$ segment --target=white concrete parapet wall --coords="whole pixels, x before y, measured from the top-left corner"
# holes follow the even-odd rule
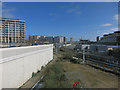
[[[41,69],[41,67],[46,65],[47,63],[53,59],[53,46],[51,43],[50,45],[46,45],[32,46],[20,47],[8,48],[0,49],[0,52],[2,52],[0,56],[0,89],[3,88],[18,88],[22,85],[29,79],[31,78],[33,72],[36,72]]]

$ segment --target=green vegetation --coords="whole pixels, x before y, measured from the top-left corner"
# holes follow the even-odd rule
[[[76,59],[72,57],[76,57],[77,55],[77,53],[73,50],[62,48],[59,50],[62,52],[60,52],[62,55],[63,56],[59,59],[63,61],[68,61],[74,63],[79,64],[84,60],[80,59]]]
[[[9,48],[7,47],[0,47],[3,48]]]
[[[78,64],[79,64],[84,60],[80,59],[72,59],[71,62]]]
[[[119,58],[120,58],[120,48],[115,48],[117,49],[110,50],[108,51],[108,55],[113,56]]]
[[[38,73],[39,74],[33,72],[32,75],[33,77],[27,87],[29,86],[30,89],[31,85],[30,85],[31,83],[33,87],[33,80],[34,82],[35,80],[34,84],[35,83],[45,74],[44,78],[38,83],[43,85],[37,89],[46,88],[114,88],[118,87],[118,82],[117,84],[118,79],[117,77],[108,73],[102,71],[98,69],[96,69],[87,65],[84,65],[78,64],[82,62],[82,59],[79,59],[83,56],[79,54],[78,54],[73,50],[65,48],[60,48],[60,49],[56,54],[54,51],[54,59],[48,64],[44,67],[42,66],[40,73]],[[23,87],[26,88],[26,86]],[[39,72],[39,70],[37,71]]]
[[[34,71],[32,74],[32,77],[36,76],[35,75]]]
[[[44,67],[43,65],[41,68],[41,71]]]
[[[56,63],[51,65],[47,67],[46,74],[45,78],[43,80],[44,84],[44,88],[69,88],[70,86],[70,85],[66,77],[62,68],[62,66],[58,60]]]

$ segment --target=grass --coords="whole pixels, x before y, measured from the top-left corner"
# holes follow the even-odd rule
[[[80,81],[78,82],[82,84],[80,85],[84,88],[117,88],[118,86],[118,80],[117,76],[113,75],[112,75],[109,73],[96,69],[87,65],[75,64],[76,63],[66,62],[61,62],[62,65],[66,72],[68,72],[68,75],[66,75],[70,78],[71,78],[69,82],[71,82],[71,84],[72,84],[77,81]]]
[[[62,61],[68,61],[73,63],[80,64],[83,60],[79,58],[80,59],[76,59],[72,58],[77,56],[77,53],[73,50],[62,48],[60,50],[60,54],[62,54],[62,57],[59,59]]]
[[[70,85],[66,77],[62,68],[62,63],[61,65],[59,61],[57,62],[56,63],[51,65],[48,67],[47,68],[46,73],[47,71],[45,78],[43,80],[44,84],[44,88],[69,88],[70,86]]]
[[[65,61],[68,62],[70,62],[79,64],[81,61],[80,59],[77,60],[72,58],[77,54],[72,50],[67,49],[63,48],[60,48],[59,52],[57,53],[54,52],[54,56],[56,59],[55,63],[52,63],[54,64],[48,66],[46,70],[46,75],[42,81],[43,81],[44,87],[42,88],[76,88],[72,85],[74,85],[75,81],[79,81],[80,83],[80,80],[69,81],[66,75],[65,76],[66,70],[65,71],[64,67],[63,65],[65,65],[61,63]],[[79,88],[82,86],[80,85],[79,84],[77,88]],[[83,87],[83,84],[82,85]]]

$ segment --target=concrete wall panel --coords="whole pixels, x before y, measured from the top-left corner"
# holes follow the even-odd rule
[[[2,64],[0,64],[0,90],[2,87]]]
[[[0,80],[3,80],[0,83],[0,89],[3,88],[18,88],[23,84],[29,79],[32,77],[32,73],[34,72],[35,73],[39,70],[41,70],[41,67],[46,65],[49,61],[53,59],[53,45],[46,45],[42,47],[42,45],[38,46],[30,47],[28,49],[28,47],[19,49],[17,48],[13,48],[13,50],[11,49],[8,50],[9,52],[7,52],[7,50],[8,49],[3,50],[3,55],[4,53],[3,59],[1,56],[0,59],[1,57],[0,64]],[[5,55],[5,53],[6,53],[10,53],[11,51],[11,54],[9,55]],[[25,53],[23,52],[24,50],[25,52]],[[16,49],[16,54],[15,52]],[[34,49],[35,47],[35,51]]]

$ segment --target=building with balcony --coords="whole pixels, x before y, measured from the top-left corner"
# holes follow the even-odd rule
[[[12,44],[18,44],[25,43],[25,22],[21,20],[17,19],[10,19],[4,18],[0,18],[0,43],[4,44],[2,45],[7,44],[5,45],[9,44],[7,45]]]

